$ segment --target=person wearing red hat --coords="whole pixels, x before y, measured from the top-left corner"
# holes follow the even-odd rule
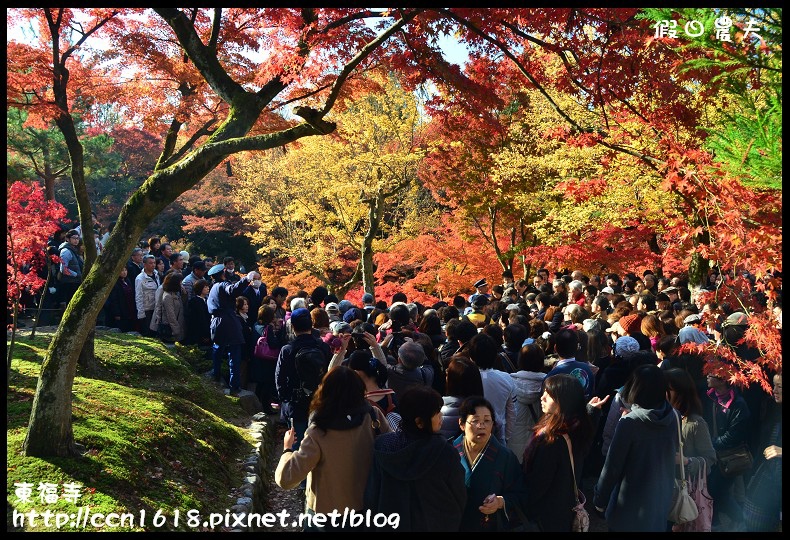
[[[650,339],[641,332],[641,314],[636,313],[635,313],[619,318],[619,324],[625,335],[632,337],[638,341],[641,350],[652,350]]]

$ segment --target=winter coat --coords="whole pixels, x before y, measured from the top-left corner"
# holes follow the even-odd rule
[[[460,415],[460,408],[465,398],[456,396],[443,396],[443,400],[444,404],[441,409],[442,417],[442,423],[440,431],[441,436],[448,440],[453,440],[462,432],[459,425]]]
[[[510,375],[501,371],[492,368],[480,370],[484,393],[484,397],[491,403],[494,408],[496,424],[496,428],[493,434],[505,445],[511,435],[515,414],[514,396],[515,392],[515,385]]]
[[[605,509],[607,523],[611,532],[666,532],[668,516],[674,492],[675,455],[679,447],[675,410],[665,401],[658,409],[644,409],[633,403],[630,411],[618,421],[599,479],[594,489],[593,505]]]
[[[246,277],[234,283],[224,281],[214,284],[211,289],[207,301],[208,312],[212,315],[211,328],[212,338],[215,344],[220,346],[233,345],[245,345],[245,340],[240,320],[235,313],[235,301],[250,281]]]
[[[137,310],[137,318],[142,320],[146,316],[145,312],[150,311],[154,311],[156,302],[155,296],[159,283],[155,270],[151,276],[142,271],[135,280],[135,302]]]
[[[415,385],[419,385],[432,386],[434,375],[434,369],[427,361],[421,366],[414,369],[407,369],[400,363],[393,365],[387,363],[386,368],[388,373],[387,386],[395,391],[396,396],[401,397],[406,390]]]
[[[134,303],[134,295],[133,288],[124,280],[119,277],[112,289],[104,306],[107,325],[110,326],[119,327],[120,321],[132,321],[137,320]],[[121,319],[116,321],[114,317],[118,317]]]
[[[512,508],[516,505],[524,512],[528,490],[518,461],[513,453],[503,445],[492,435],[488,445],[474,468],[469,464],[464,451],[464,435],[462,434],[452,442],[460,457],[465,473],[465,483],[467,490],[467,498],[461,524],[460,531],[496,531],[505,527],[508,520],[518,516]],[[506,507],[490,515],[489,521],[483,521],[484,515],[478,510],[485,498],[492,493],[504,497]]]
[[[209,345],[204,340],[211,340],[210,327],[211,317],[208,311],[206,300],[199,296],[193,296],[188,302],[187,310],[186,325],[187,329],[186,334],[186,343],[201,345]]]
[[[381,435],[376,440],[374,446],[373,463],[368,480],[365,498],[365,507],[375,513],[398,514],[400,519],[397,531],[402,532],[410,531],[421,532],[458,531],[466,501],[465,474],[457,453],[451,443],[438,434],[413,439],[401,431]]]
[[[77,249],[66,241],[59,246],[59,255],[66,264],[61,263],[59,281],[62,283],[69,283],[78,284],[82,282],[83,274],[84,260]]]
[[[525,453],[523,467],[525,475],[525,482],[528,487],[528,498],[525,508],[525,515],[540,526],[542,532],[570,532],[573,515],[572,509],[575,504],[575,495],[573,491],[573,478],[569,452],[564,437],[558,435],[552,443],[546,443],[543,435],[538,435],[528,446]],[[580,460],[576,459],[574,465],[577,470],[577,476],[580,476],[579,464]],[[578,453],[574,444],[574,454]]]
[[[161,304],[162,310],[162,318],[161,322],[169,325],[172,331],[172,340],[180,342],[184,340],[186,333],[185,317],[182,299],[180,293],[164,292],[162,296]]]
[[[285,418],[293,418],[297,420],[307,420],[309,403],[301,403],[299,407],[295,407],[291,402],[294,391],[300,388],[301,383],[297,371],[295,361],[296,355],[299,350],[308,346],[316,346],[324,353],[327,368],[332,356],[329,345],[310,334],[300,334],[290,343],[283,346],[280,351],[275,370],[275,378],[277,391],[282,402],[281,409],[281,415]]]
[[[387,433],[391,430],[383,414],[365,401],[364,407],[338,419],[325,431],[313,423],[309,424],[298,450],[281,454],[275,473],[275,482],[285,489],[292,489],[307,478],[305,500],[307,508],[319,513],[328,513],[337,509],[342,515],[345,508],[361,512],[364,506],[364,494],[373,459],[373,448],[375,435],[369,410],[373,410],[380,424],[381,434]]]
[[[511,435],[507,445],[514,453],[521,464],[525,449],[532,436],[532,429],[535,424],[542,414],[540,402],[541,390],[546,373],[522,371],[510,374],[515,384],[515,414]]]

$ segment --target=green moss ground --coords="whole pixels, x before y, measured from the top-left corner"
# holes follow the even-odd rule
[[[21,452],[41,364],[50,336],[39,336],[34,339],[17,337],[7,398],[7,530],[48,531],[64,530],[109,531],[172,530],[173,511],[196,509],[203,515],[213,512],[223,512],[235,502],[227,498],[230,491],[241,484],[243,476],[238,460],[247,456],[254,442],[242,427],[248,419],[235,398],[224,396],[201,375],[210,365],[200,353],[179,346],[170,350],[155,339],[119,334],[96,332],[95,353],[103,370],[99,378],[82,377],[78,369],[73,388],[73,428],[75,440],[88,450],[82,457],[41,459],[23,456]],[[134,513],[135,526],[71,528],[68,524],[57,528],[53,522],[47,528],[37,520],[37,527],[13,525],[13,510],[75,514],[83,506],[89,506],[91,514]],[[64,483],[75,482],[83,486],[77,505],[62,498],[53,504],[40,501],[38,488],[41,482],[55,484],[60,495]],[[17,496],[15,483],[32,483],[32,501],[24,502]],[[153,527],[153,517],[159,509],[167,518],[162,528]],[[147,514],[145,527],[138,526],[141,509]],[[190,530],[182,517],[178,530]]]

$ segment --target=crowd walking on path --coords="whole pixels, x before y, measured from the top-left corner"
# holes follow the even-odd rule
[[[249,388],[257,395],[265,412],[276,415],[284,430],[282,452],[274,477],[279,487],[304,491],[305,512],[314,515],[346,510],[399,516],[385,526],[403,531],[572,531],[578,525],[579,494],[588,479],[592,481],[588,505],[613,532],[724,531],[781,531],[781,423],[782,372],[772,373],[773,395],[752,386],[744,390],[704,370],[706,358],[683,344],[721,343],[747,362],[759,354],[742,342],[750,314],[729,305],[703,301],[680,276],[660,277],[650,272],[589,276],[580,271],[539,269],[531,280],[516,280],[508,270],[490,294],[486,278],[470,283],[475,293],[426,306],[399,293],[385,300],[366,293],[359,306],[318,286],[312,292],[267,286],[257,271],[237,272],[232,256],[218,262],[178,251],[155,237],[133,251],[106,303],[103,324],[202,349],[212,361],[214,379],[224,382],[233,396]],[[81,232],[70,229],[49,244],[61,257],[49,284],[55,305],[68,303],[82,280]],[[707,494],[711,507],[686,524],[668,519],[680,477],[687,477],[690,492]],[[737,471],[728,468],[732,454],[743,450],[753,461]],[[781,296],[764,304],[781,332]],[[342,524],[315,522],[308,530],[342,530]]]

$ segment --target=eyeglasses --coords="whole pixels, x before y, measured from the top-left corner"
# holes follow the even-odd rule
[[[466,421],[467,425],[476,426],[474,425],[485,427],[489,427],[493,425],[493,420],[490,419],[484,420],[471,419]]]

